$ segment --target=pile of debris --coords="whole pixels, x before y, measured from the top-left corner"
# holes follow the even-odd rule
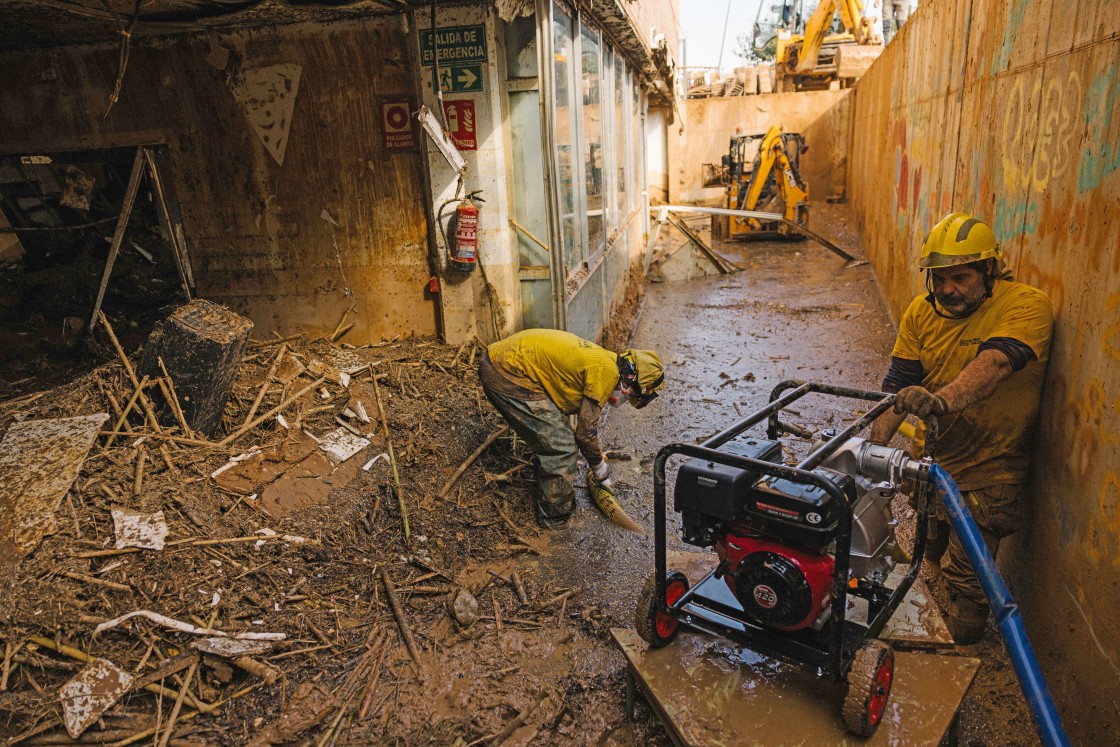
[[[187,367],[167,359],[176,349],[167,328],[131,359],[120,349],[108,318],[99,325],[116,358],[68,385],[0,404],[0,738],[3,744],[277,744],[315,733],[317,744],[429,741],[500,743],[550,702],[542,680],[516,676],[517,666],[473,672],[509,688],[463,695],[441,711],[431,693],[453,691],[436,683],[455,676],[456,646],[496,630],[545,631],[559,642],[570,623],[595,626],[594,615],[566,610],[578,591],[515,571],[509,559],[542,552],[521,470],[527,465],[477,385],[475,342],[452,348],[430,339],[403,339],[357,347],[337,342],[347,330],[341,320],[331,339],[282,338],[249,342],[247,330],[223,338],[213,390],[227,369],[229,398],[217,411]],[[574,717],[556,704],[554,727],[563,733]],[[142,375],[154,358],[159,375]],[[488,704],[460,707],[485,694]]]
[[[760,94],[768,94],[774,92],[775,72],[773,63],[766,63],[751,66],[737,67],[729,77],[713,70],[689,70],[687,98],[703,98],[745,96]]]

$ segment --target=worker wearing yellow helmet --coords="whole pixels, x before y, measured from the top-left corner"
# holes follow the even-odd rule
[[[1049,299],[1041,290],[1015,281],[1005,265],[995,236],[987,224],[959,211],[946,216],[933,227],[923,245],[918,267],[925,275],[926,293],[915,298],[903,314],[882,390],[898,393],[894,412],[885,413],[872,427],[871,440],[886,444],[908,413],[923,419],[936,417],[939,427],[937,461],[955,478],[993,556],[1002,538],[1018,530],[1022,522],[1020,503],[1027,477],[1030,436],[1038,410],[1052,334],[1052,311]],[[957,643],[976,643],[986,630],[987,603],[962,546],[939,507],[938,521],[925,556],[937,564],[948,548],[948,557],[942,569],[951,596],[947,623]]]
[[[543,528],[557,528],[566,524],[575,506],[573,480],[579,453],[586,459],[590,475],[610,489],[610,467],[599,444],[598,425],[604,406],[626,402],[640,409],[652,402],[665,384],[662,360],[654,351],[629,349],[617,354],[566,331],[531,328],[489,345],[480,362],[479,375],[484,391],[490,401],[534,453],[536,472],[536,519]],[[576,414],[577,424],[574,433],[568,417]]]

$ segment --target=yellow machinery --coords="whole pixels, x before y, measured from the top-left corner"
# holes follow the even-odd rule
[[[737,135],[731,139],[728,155],[723,157],[722,174],[727,194],[727,208],[734,210],[757,211],[781,214],[785,220],[807,227],[809,220],[808,188],[798,170],[800,155],[808,149],[800,133],[784,133],[781,126],[773,125],[765,134]],[[778,235],[799,238],[804,237],[785,223],[744,216],[717,216],[713,220],[713,231],[719,238],[736,239]],[[750,156],[751,145],[758,143],[757,155]]]
[[[755,26],[755,53],[763,57],[775,56],[775,91],[828,89],[835,80],[840,87],[849,87],[878,55],[882,48],[881,32],[871,19],[863,17],[864,0],[820,0],[806,20],[803,15],[812,5],[812,0],[788,0],[772,5],[763,0]],[[763,15],[768,7],[769,15]]]

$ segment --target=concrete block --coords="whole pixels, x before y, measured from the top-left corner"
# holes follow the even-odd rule
[[[204,300],[195,300],[177,310],[156,326],[145,345],[139,366],[140,372],[155,378],[163,375],[159,365],[160,358],[173,380],[180,406],[188,424],[192,429],[209,436],[216,433],[244,351],[253,327],[252,322],[223,306]]]

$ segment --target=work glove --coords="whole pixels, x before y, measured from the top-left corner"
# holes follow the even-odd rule
[[[899,414],[910,413],[925,421],[930,415],[941,416],[949,412],[948,402],[943,396],[931,392],[920,386],[910,386],[898,391],[894,405],[894,412]]]
[[[611,470],[605,455],[599,465],[591,469],[592,474],[595,480],[603,487],[609,491],[613,492],[613,483],[611,477]]]

